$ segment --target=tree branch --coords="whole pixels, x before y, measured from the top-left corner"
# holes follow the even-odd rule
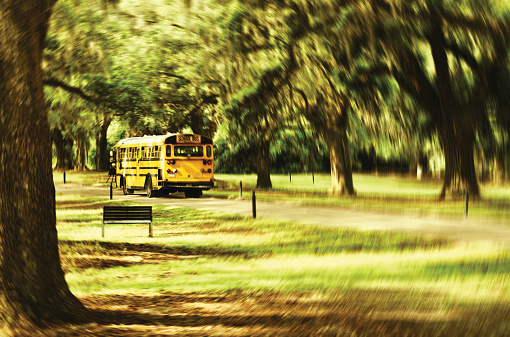
[[[81,88],[72,86],[60,80],[53,78],[48,78],[50,79],[45,79],[43,80],[43,84],[49,86],[63,89],[68,92],[79,96],[85,100],[91,102],[95,104],[98,104],[102,101],[98,99],[85,93]]]
[[[420,65],[418,59],[410,49],[401,53],[396,61],[396,63],[401,65],[400,71],[393,71],[394,78],[396,79],[400,87],[417,100],[429,112],[436,122],[440,123],[442,118],[438,94]]]
[[[189,80],[185,77],[180,75],[174,74],[176,73],[171,73],[163,71],[159,71],[159,74],[164,75],[170,77],[186,80],[186,81],[190,82],[190,80]]]

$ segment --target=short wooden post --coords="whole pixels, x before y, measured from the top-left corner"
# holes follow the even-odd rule
[[[242,191],[243,187],[242,185],[242,181],[240,181],[239,188],[239,198],[242,198]]]
[[[149,237],[152,238],[153,238],[153,233],[152,220],[149,224]]]
[[[290,170],[289,172],[289,181],[291,184],[292,180],[292,176]]]
[[[113,182],[111,182],[110,185],[110,200],[114,199],[113,198]]]
[[[103,221],[102,226],[102,236],[104,239],[105,235],[105,225]]]
[[[255,191],[253,191],[252,196],[252,206],[253,218],[256,218],[256,196]]]
[[[63,184],[66,184],[66,173],[64,169],[63,176]]]
[[[312,182],[314,185],[314,173],[312,170]]]

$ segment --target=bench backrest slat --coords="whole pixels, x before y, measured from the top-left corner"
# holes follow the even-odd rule
[[[152,206],[104,206],[103,211],[103,221],[114,220],[148,220],[152,221]]]
[[[149,223],[149,237],[153,237],[152,226],[152,206],[103,206],[102,236],[103,238],[105,235],[105,223],[123,223],[121,222],[130,223]]]

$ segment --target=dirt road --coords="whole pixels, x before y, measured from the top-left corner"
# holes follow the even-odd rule
[[[492,241],[510,245],[510,224],[506,222],[499,222],[467,219],[449,220],[431,217],[415,217],[407,215],[391,215],[324,207],[306,206],[290,203],[277,203],[257,201],[256,209],[257,217],[268,217],[292,220],[305,223],[336,227],[353,228],[359,230],[376,230],[406,232],[447,237],[451,239],[470,241]],[[148,199],[145,195],[139,194],[124,196],[121,190],[113,188],[113,198],[153,204],[165,204],[169,206],[189,208],[235,214],[246,216],[252,216],[252,202],[245,200],[231,200],[221,199],[204,196],[198,199],[188,199],[178,194],[165,197]],[[109,187],[99,186],[85,186],[72,183],[55,185],[56,193],[81,195],[88,197],[109,198]]]

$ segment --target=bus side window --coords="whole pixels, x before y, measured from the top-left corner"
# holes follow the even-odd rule
[[[207,146],[206,149],[206,154],[208,158],[209,156],[209,159],[212,155],[212,148],[211,146]]]

